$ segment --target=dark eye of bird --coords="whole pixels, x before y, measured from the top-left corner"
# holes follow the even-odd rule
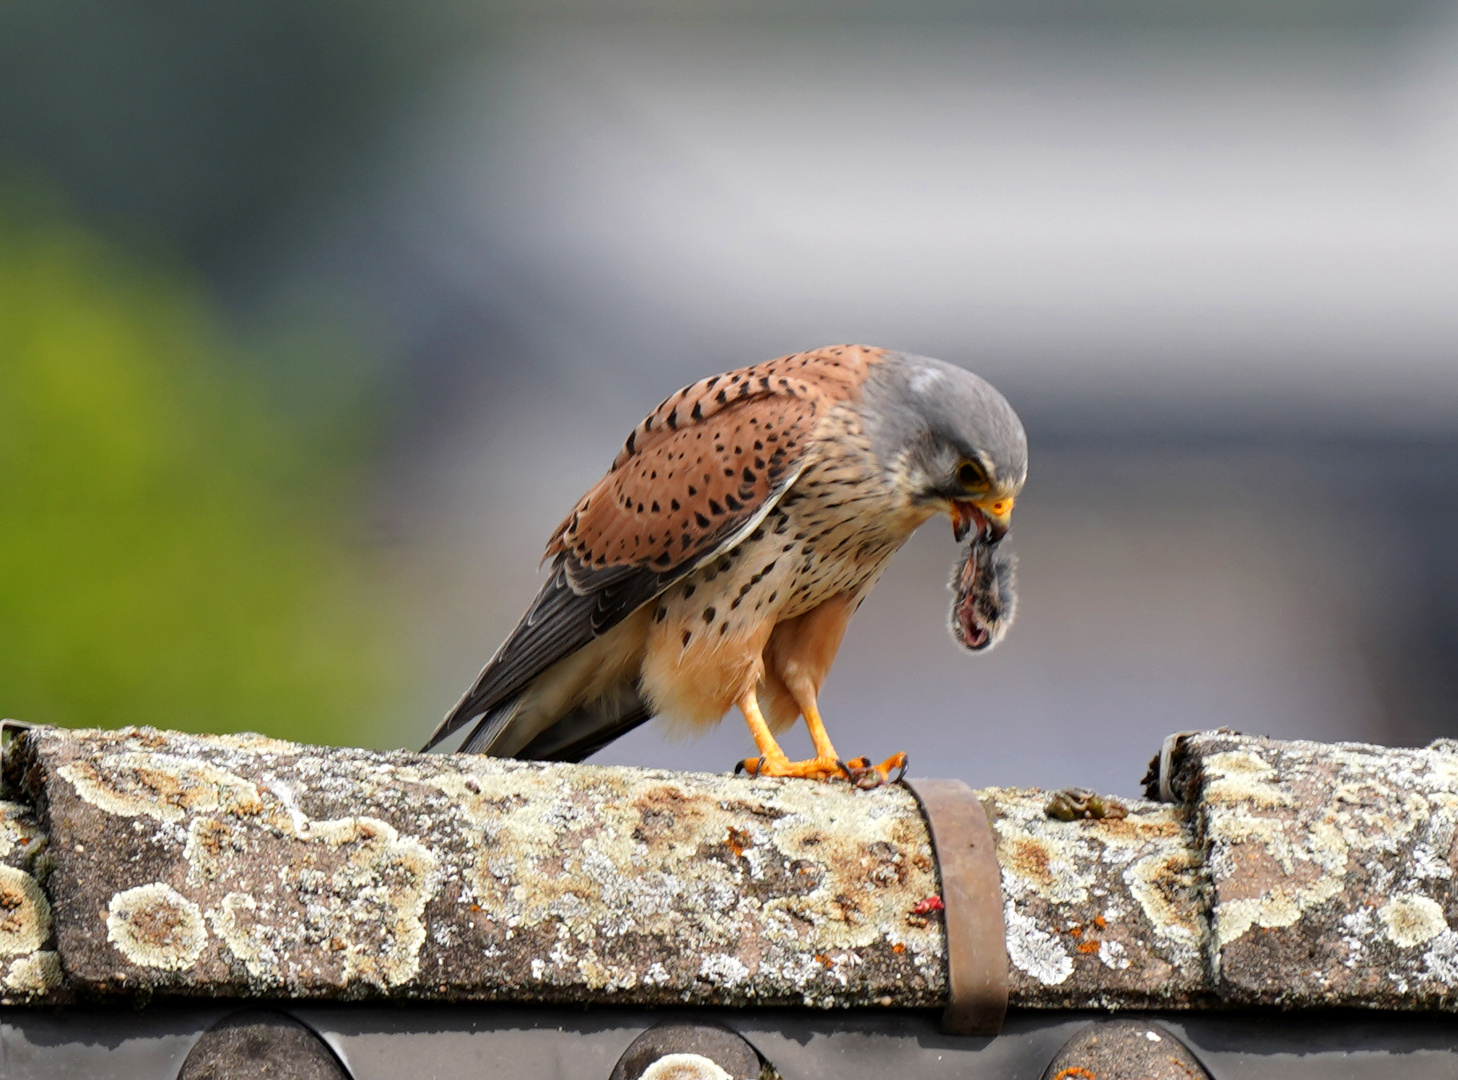
[[[966,487],[978,486],[986,482],[981,470],[973,462],[964,462],[958,469],[958,479],[961,484]]]

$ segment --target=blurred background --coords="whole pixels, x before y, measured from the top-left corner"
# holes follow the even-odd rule
[[[1458,732],[1458,4],[1428,0],[874,0],[782,6],[753,0],[294,2],[22,0],[0,7],[0,715],[79,726],[135,723],[383,747],[419,745],[531,600],[544,539],[650,406],[696,377],[803,348],[850,340],[932,354],[981,372],[1003,390],[1026,420],[1033,462],[1010,542],[1021,556],[1019,623],[991,656],[961,654],[946,633],[954,547],[947,522],[933,522],[902,552],[853,624],[822,704],[846,755],[909,751],[915,772],[984,784],[1079,785],[1129,794],[1166,732],[1216,726],[1294,737],[1414,744]],[[723,771],[752,745],[734,715],[698,743],[668,743],[649,725],[595,759]]]

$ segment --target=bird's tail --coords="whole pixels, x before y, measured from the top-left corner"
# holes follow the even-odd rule
[[[624,685],[616,691],[578,707],[548,726],[513,756],[527,760],[579,762],[622,735],[644,723],[652,715],[649,707],[634,689]]]
[[[650,718],[652,712],[631,683],[614,686],[601,695],[562,714],[541,715],[541,700],[533,695],[530,687],[474,717],[453,713],[448,722],[453,729],[476,721],[457,751],[529,760],[578,762]],[[427,748],[442,737],[439,731]]]
[[[498,756],[512,756],[509,750],[504,753],[497,752],[498,748],[510,731],[512,723],[523,703],[524,694],[518,694],[482,714],[459,748],[460,753],[475,753]]]

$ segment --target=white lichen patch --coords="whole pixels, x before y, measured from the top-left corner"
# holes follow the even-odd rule
[[[1430,947],[1423,953],[1423,973],[1445,987],[1450,989],[1458,989],[1458,934],[1450,929],[1444,929],[1430,940]]]
[[[1385,928],[1388,939],[1400,947],[1407,948],[1426,943],[1449,928],[1441,905],[1430,897],[1416,894],[1405,894],[1395,897],[1377,911],[1378,916]]]
[[[143,815],[167,822],[181,822],[191,814],[223,812],[245,815],[259,813],[263,808],[257,787],[228,771],[206,762],[163,753],[132,752],[107,756],[98,761],[79,761],[60,767],[59,774],[72,784],[82,799],[108,813],[128,817]]]
[[[0,984],[9,994],[0,996],[13,997],[19,1000],[42,997],[60,987],[64,979],[57,952],[49,950],[41,950],[12,960],[4,969]]]
[[[1073,959],[1057,938],[1037,922],[1020,912],[1012,901],[1008,899],[1005,903],[1004,914],[1008,955],[1011,963],[1044,986],[1056,986],[1067,980],[1074,970]]]
[[[142,967],[183,972],[195,965],[207,942],[208,936],[201,911],[197,905],[166,884],[158,882],[138,886],[115,894],[108,907],[106,922],[108,939],[128,961]]]
[[[1127,955],[1127,951],[1120,941],[1100,941],[1097,952],[1100,962],[1110,969],[1117,970],[1125,970],[1129,968],[1131,963]]]
[[[691,1053],[671,1053],[658,1058],[643,1071],[640,1080],[732,1080],[731,1075],[711,1059],[702,1055]]]
[[[11,866],[0,865],[0,957],[14,956],[32,953],[41,948],[51,934],[51,907],[34,877]]]
[[[746,981],[750,974],[748,967],[735,956],[720,953],[706,957],[700,966],[699,977],[720,986],[734,987]]]

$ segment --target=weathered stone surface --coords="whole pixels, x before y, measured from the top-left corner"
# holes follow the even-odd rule
[[[946,1001],[945,948],[928,832],[911,795],[899,786],[862,792],[845,785],[310,747],[251,736],[198,737],[152,731],[88,732],[36,729],[18,742],[12,770],[30,804],[0,803],[0,1001],[16,1003],[156,994],[678,1004],[940,1007]],[[1458,901],[1451,888],[1458,851],[1458,757],[1445,751],[1288,743],[1210,732],[1184,741],[1173,781],[1184,805],[1129,802],[1125,818],[1054,820],[1046,791],[984,790],[1001,864],[1012,1005],[1051,1008],[1167,1008],[1261,1005],[1453,1009],[1458,1003]]]
[[[24,739],[25,782],[48,822],[54,866],[49,882],[60,949],[71,985],[86,993],[510,999],[518,1001],[932,1006],[945,997],[944,949],[940,923],[908,916],[938,886],[925,824],[907,791],[626,769],[306,747],[257,737],[196,737],[150,731],[81,732],[36,729]]]
[[[50,904],[40,884],[47,866],[46,837],[30,807],[0,799],[0,1005],[29,1003],[63,996],[62,979],[53,935]]]
[[[1212,887],[1210,953],[1219,997],[1230,1003],[1452,1010],[1458,1001],[1458,900],[1452,884],[1458,852],[1458,756],[1438,750],[1389,749],[1367,745],[1282,742],[1227,733],[1205,733],[1184,741],[1172,782],[1193,808]]]
[[[1012,1001],[1025,1006],[1178,1008],[1201,1003],[1210,993],[1203,953],[1206,880],[1185,808],[1149,802],[1130,802],[1124,818],[1060,820],[1047,816],[1048,793],[1034,790],[990,789],[981,793],[990,809],[1002,878]]]

